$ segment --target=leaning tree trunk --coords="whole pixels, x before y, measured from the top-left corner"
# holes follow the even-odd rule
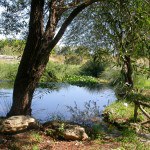
[[[31,104],[34,92],[38,82],[44,71],[49,60],[49,57],[50,53],[54,47],[58,42],[63,35],[65,31],[68,26],[77,15],[85,8],[95,2],[100,0],[92,0],[86,1],[75,8],[65,20],[56,36],[54,37],[56,29],[57,24],[63,12],[62,9],[66,7],[60,7],[60,11],[59,12],[57,7],[55,7],[58,2],[59,1],[53,0],[54,1],[49,1],[49,7],[50,11],[49,14],[49,18],[45,31],[42,30],[44,30],[43,23],[43,16],[44,0],[32,0],[31,3],[31,9],[29,27],[29,32],[26,45],[23,54],[18,70],[14,85],[13,98],[13,103],[11,108],[7,116],[20,115],[31,115]],[[61,4],[64,1],[60,1]]]
[[[10,111],[7,115],[9,116],[22,114],[23,115],[30,115],[31,113],[31,102],[33,95],[33,93],[37,83],[38,82],[45,67],[46,61],[49,61],[47,57],[44,62],[41,63],[41,60],[38,60],[39,64],[39,66],[36,65],[37,58],[40,52],[41,40],[43,32],[43,12],[44,0],[32,0],[29,27],[29,32],[26,45],[23,54],[18,70],[14,85],[13,98],[13,103]]]

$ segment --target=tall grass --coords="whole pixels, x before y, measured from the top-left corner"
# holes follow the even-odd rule
[[[135,77],[134,81],[135,85],[136,88],[141,89],[150,89],[150,78],[147,77],[147,76],[143,74],[144,75],[139,75]]]
[[[18,63],[14,61],[15,62],[9,62],[9,63],[4,61],[0,61],[0,73],[1,71],[0,76],[0,80],[9,80],[13,81],[15,78],[17,72],[18,64]]]
[[[80,71],[80,65],[74,65],[62,64],[54,62],[49,62],[47,65],[46,69],[40,81],[43,82],[52,82],[50,81],[64,82],[66,77],[68,76],[79,75]]]
[[[70,65],[51,62],[50,61],[47,65],[46,69],[40,81],[43,82],[60,81],[64,81],[66,76],[79,75],[80,70],[80,66],[78,65]],[[0,61],[0,72],[1,72],[0,76],[0,80],[10,80],[14,81],[15,80],[16,72],[17,74],[17,69],[19,64],[16,62],[15,61],[13,62]]]

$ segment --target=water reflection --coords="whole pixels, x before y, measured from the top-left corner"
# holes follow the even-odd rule
[[[66,84],[64,83],[41,83],[43,84],[39,84],[34,94],[34,96],[32,104],[32,113],[34,117],[38,119],[42,122],[46,120],[46,119],[57,118],[63,118],[68,119],[72,117],[71,113],[69,112],[67,108],[75,108],[75,106],[78,106],[78,110],[79,110],[84,113],[85,108],[89,102],[96,103],[96,104],[99,111],[100,113],[104,108],[106,106],[113,102],[116,98],[113,90],[109,87],[103,86],[101,85],[93,87],[93,88],[88,86],[84,87]],[[6,115],[6,114],[9,110],[11,106],[12,100],[12,88],[9,88],[0,86],[0,115]],[[91,107],[93,107],[92,104]],[[89,111],[91,111],[90,108]]]

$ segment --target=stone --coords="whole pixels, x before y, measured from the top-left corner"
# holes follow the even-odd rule
[[[88,139],[88,135],[86,133],[84,128],[78,125],[77,125],[67,122],[51,121],[52,122],[48,122],[44,124],[43,123],[44,128],[48,131],[49,130],[53,131],[53,135],[58,138],[60,137],[66,140],[86,140]]]
[[[69,140],[87,140],[88,139],[88,135],[86,133],[84,128],[80,126],[76,125],[69,125],[65,128],[67,129],[64,129],[63,133],[64,139]]]
[[[21,116],[13,116],[3,120],[2,122],[1,120],[0,127],[0,133],[9,133],[7,134],[15,133],[28,129],[35,129],[40,128],[40,125],[37,120],[33,118],[34,117],[19,115]]]

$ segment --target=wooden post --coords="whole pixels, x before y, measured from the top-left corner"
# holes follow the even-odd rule
[[[138,105],[135,101],[134,104],[135,102],[134,113],[134,122],[138,121],[137,120],[138,110]]]

